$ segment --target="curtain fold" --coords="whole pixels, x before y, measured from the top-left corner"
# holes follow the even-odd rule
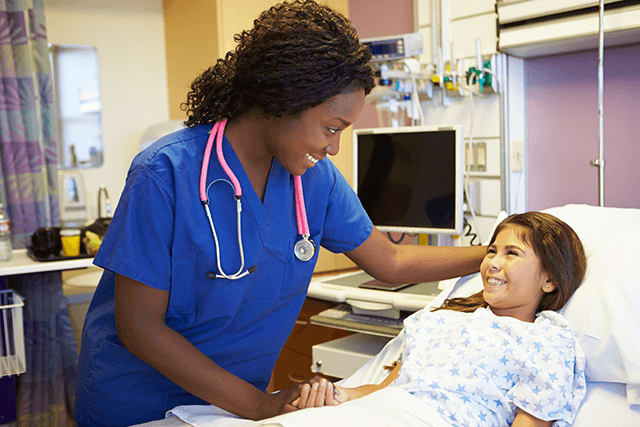
[[[31,234],[39,227],[59,225],[57,174],[56,124],[53,85],[48,49],[42,0],[0,0],[0,197],[11,220],[13,248],[23,248],[28,245]],[[24,297],[25,346],[27,361],[27,372],[17,377],[17,426],[70,426],[75,424],[72,413],[77,377],[77,351],[62,291],[61,272],[51,272],[7,277],[7,284]]]
[[[71,326],[66,307],[66,301],[62,294],[62,284],[60,271],[13,276],[8,278],[8,286],[24,297],[25,341],[27,372],[17,378],[17,427],[74,426],[73,409],[77,379],[77,351]]]
[[[42,0],[0,0],[0,183],[0,193],[12,222],[12,237],[14,248],[22,248],[28,245],[30,236],[38,227],[59,225],[59,214],[57,188],[57,157],[52,73],[50,65]]]

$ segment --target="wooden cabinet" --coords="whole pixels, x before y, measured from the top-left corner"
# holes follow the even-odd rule
[[[272,391],[282,389],[307,379],[314,375],[311,371],[312,355],[311,346],[353,334],[347,331],[319,326],[310,324],[309,320],[311,316],[335,305],[335,303],[311,298],[307,298],[289,338],[283,347],[273,372],[271,381],[267,391]]]

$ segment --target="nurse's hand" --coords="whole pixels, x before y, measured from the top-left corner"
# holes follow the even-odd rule
[[[295,385],[271,394],[267,394],[268,398],[266,405],[262,407],[261,416],[255,419],[263,419],[298,410],[298,408],[291,403],[295,399],[299,399],[301,392],[301,385],[297,384]]]
[[[318,381],[315,381],[311,384],[307,383],[303,384],[300,394],[300,397],[292,402],[293,406],[299,409],[327,406],[334,406],[339,404],[346,400],[337,389],[339,388],[329,381],[324,378]]]

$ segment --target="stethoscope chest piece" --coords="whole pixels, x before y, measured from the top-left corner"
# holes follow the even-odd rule
[[[225,126],[227,119],[215,123],[210,132],[205,149],[200,176],[200,183],[199,188],[200,200],[205,210],[215,244],[217,266],[219,273],[207,272],[207,278],[212,279],[222,278],[232,280],[240,279],[256,271],[256,266],[252,266],[247,269],[244,268],[245,262],[241,230],[242,189],[237,178],[224,159],[222,146]],[[222,269],[220,251],[220,246],[209,206],[208,187],[219,181],[224,181],[233,187],[237,208],[237,233],[241,264],[238,270],[232,274],[227,273]],[[294,244],[294,255],[300,260],[305,262],[312,259],[316,251],[315,243],[309,239],[310,235],[302,186],[301,176],[294,176],[294,187],[296,206],[296,217],[298,233],[302,238]],[[216,151],[220,165],[230,180],[222,179],[216,179],[207,186],[206,181],[209,162],[215,139]]]
[[[308,261],[312,259],[315,253],[316,248],[313,242],[307,236],[303,236],[303,238],[297,241],[294,246],[294,253],[296,257],[301,261]]]

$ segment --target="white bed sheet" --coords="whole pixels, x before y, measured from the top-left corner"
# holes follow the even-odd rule
[[[335,427],[352,427],[356,425],[370,426],[441,427],[449,426],[435,411],[404,390],[396,387],[388,387],[359,399],[337,406],[330,406],[294,412],[259,421],[250,421],[216,415],[206,415],[206,407],[199,407],[196,414],[189,408],[183,407],[175,408],[172,412],[191,425],[202,427],[247,427],[251,426],[310,427],[324,427],[328,425]]]
[[[256,422],[240,419],[229,413],[213,406],[183,406],[175,408],[167,414],[168,418],[139,425],[147,427],[173,427],[189,425],[200,427],[224,427],[281,425],[285,427],[323,425],[330,420],[333,427],[361,425],[382,426],[390,425],[425,426],[440,426],[437,412],[432,416],[427,416],[429,409],[411,395],[397,388],[387,388],[391,391],[375,393],[363,399],[332,408],[317,408],[271,419],[272,423]],[[604,425],[629,426],[640,426],[640,410],[633,410],[628,407],[625,385],[616,383],[593,383],[587,383],[587,394],[574,423],[574,427],[599,427]],[[402,333],[384,347],[379,354],[364,365],[350,377],[338,383],[347,386],[355,386],[367,383],[380,382],[387,374],[382,366],[388,365],[398,358],[402,351]],[[365,423],[361,417],[375,414],[375,421]],[[416,410],[423,415],[419,420],[415,418]]]

